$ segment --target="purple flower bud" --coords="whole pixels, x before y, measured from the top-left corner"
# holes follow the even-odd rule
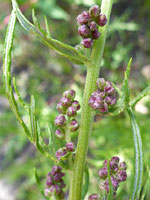
[[[74,144],[71,142],[67,143],[66,144],[66,148],[68,152],[73,152],[75,149]]]
[[[60,173],[55,174],[54,177],[54,181],[59,182],[65,174],[60,172]]]
[[[55,119],[55,125],[58,126],[65,126],[66,124],[66,119],[64,115],[62,114],[58,115]]]
[[[70,121],[69,128],[71,132],[72,132],[76,131],[79,127],[79,122],[78,124],[77,120],[73,119]]]
[[[123,161],[124,162],[120,162],[119,167],[119,169],[124,170],[128,169],[127,168],[127,166],[125,162]]]
[[[72,89],[73,90],[68,90],[63,93],[63,96],[70,99],[70,100],[74,100],[76,94],[74,90]]]
[[[92,30],[92,37],[95,41],[96,40],[100,37],[100,32],[98,30],[94,30],[93,32]]]
[[[127,176],[126,171],[122,170],[121,170],[117,172],[116,177],[119,182],[121,182],[126,181]]]
[[[70,117],[72,117],[76,115],[76,108],[72,106],[70,106],[67,111],[67,115]]]
[[[107,19],[105,15],[104,14],[100,14],[97,18],[97,22],[99,26],[103,26],[107,23]]]
[[[110,164],[110,170],[113,172],[117,172],[118,170],[118,163],[114,162],[116,161],[111,160],[109,164]]]
[[[51,194],[56,194],[56,195],[60,194],[61,190],[61,188],[57,185],[52,185],[50,188]]]
[[[97,194],[91,194],[88,198],[88,200],[99,200],[99,195]]]
[[[74,100],[72,103],[72,106],[76,108],[78,111],[80,109],[80,105],[78,101]]]
[[[93,40],[90,38],[86,38],[82,40],[81,44],[86,48],[91,48],[93,45]]]
[[[108,107],[106,103],[101,104],[101,107],[99,109],[99,111],[103,113],[108,112]]]
[[[106,82],[104,78],[98,78],[96,82],[98,88],[103,91],[105,86],[106,86]]]
[[[61,113],[64,114],[66,113],[66,109],[63,105],[62,102],[59,102],[57,105],[56,109]]]
[[[62,178],[59,182],[59,183],[56,184],[59,185],[61,188],[62,190],[65,186],[66,188],[66,185],[63,180]]]
[[[120,160],[119,157],[115,156],[114,155],[111,159],[111,161],[113,161],[117,163],[118,164]]]
[[[62,97],[60,101],[65,108],[66,106],[66,108],[70,106],[72,102],[71,101],[70,99],[66,97]]]
[[[55,136],[60,139],[65,139],[65,134],[62,130],[58,129],[55,131]]]
[[[51,173],[52,176],[53,174],[53,176],[57,173],[61,172],[62,170],[62,168],[60,166],[56,165],[57,166],[53,166]]]
[[[97,30],[97,24],[93,21],[89,23],[89,27],[91,31]]]
[[[78,14],[77,21],[79,25],[80,23],[80,25],[88,23],[91,19],[89,13],[90,12],[83,11],[79,16]]]
[[[95,18],[99,16],[100,12],[100,7],[97,5],[92,5],[94,6],[90,7],[89,11],[90,17],[91,17]]]
[[[114,105],[111,103],[114,103],[113,98],[111,96],[107,96],[105,99],[105,102],[109,105]]]
[[[90,37],[91,36],[91,32],[87,25],[83,24],[84,25],[79,26],[78,31],[78,33],[81,37],[86,38]]]
[[[106,179],[108,175],[108,172],[107,167],[103,167],[105,168],[101,168],[98,172],[99,177],[102,179]]]
[[[59,160],[61,160],[61,157],[65,157],[66,153],[67,155],[67,151],[66,147],[65,147],[58,149],[56,152],[56,158]]]
[[[94,109],[100,109],[101,105],[103,102],[101,97],[95,96],[91,96],[89,100],[89,105]]]
[[[53,178],[49,176],[48,176],[46,181],[46,185],[49,187],[52,186],[53,182]]]
[[[103,162],[103,166],[106,167],[107,167],[108,160],[106,160]]]
[[[117,189],[119,185],[118,181],[117,180],[117,179],[112,176],[111,175],[111,179],[112,185],[115,191],[117,191]]]
[[[108,91],[107,89],[107,94],[110,95],[111,95],[115,94],[115,90],[112,86]]]
[[[44,191],[44,195],[47,197],[51,197],[52,195],[50,189],[51,188],[45,188]]]

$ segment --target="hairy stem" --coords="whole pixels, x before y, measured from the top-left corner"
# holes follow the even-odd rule
[[[91,94],[96,88],[96,81],[99,75],[100,67],[100,65],[103,53],[105,42],[107,31],[112,5],[113,0],[102,0],[102,4],[101,7],[102,13],[106,15],[108,20],[107,25],[100,30],[101,34],[101,36],[99,40],[95,42],[91,56],[91,61],[92,62],[87,64],[87,74],[84,92],[82,110],[80,128],[77,147],[76,155],[73,170],[72,185],[71,183],[69,199],[72,200],[81,200],[82,193],[83,173],[84,175],[86,157],[87,155],[88,145],[93,123],[94,115],[91,108],[88,104],[89,98]]]

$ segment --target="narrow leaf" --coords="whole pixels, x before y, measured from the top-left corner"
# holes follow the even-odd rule
[[[20,114],[18,108],[15,98],[13,94],[13,91],[11,85],[11,54],[13,43],[14,34],[16,18],[16,15],[14,11],[12,11],[9,23],[7,30],[4,46],[3,61],[3,81],[6,94],[7,97],[9,101],[10,106],[16,117],[16,118],[21,125],[24,129],[25,132],[31,141],[31,134],[27,127],[22,119]]]
[[[37,126],[36,120],[35,105],[35,100],[33,95],[32,94],[31,99],[30,111],[30,115],[31,129],[32,137],[32,141],[37,143],[38,139]]]
[[[110,165],[108,160],[107,164],[108,176],[109,188],[109,192],[107,200],[112,200],[113,198],[113,189],[111,180],[110,171]]]
[[[49,142],[48,146],[49,150],[53,153],[54,156],[55,154],[55,142],[53,138],[51,126],[50,128],[49,124],[47,124],[47,128],[49,135]]]
[[[71,46],[63,43],[57,40],[50,38],[49,35],[44,37],[40,35],[35,26],[36,25],[31,24],[25,17],[21,12],[16,1],[17,0],[12,0],[13,9],[15,10],[17,17],[20,23],[23,27],[24,29],[33,33],[34,33],[41,42],[42,43],[50,48],[54,50],[59,54],[66,57],[67,58],[73,62],[80,65],[84,64],[88,62],[90,62],[90,60],[84,55]],[[43,34],[45,35],[45,33],[40,27],[34,14],[33,17],[35,23],[38,27],[42,33]]]
[[[150,176],[150,174],[148,166],[147,167],[146,172],[144,178],[145,176],[145,180],[143,181],[142,188],[142,192],[140,200],[142,200],[147,199],[145,197],[146,195],[147,187]]]
[[[16,80],[14,76],[13,78],[13,85],[16,93],[19,101],[20,103],[24,108],[27,112],[29,112],[29,108],[28,107],[21,97],[21,96],[18,90],[16,84]]]
[[[140,132],[140,130],[135,118],[134,114],[131,108],[128,108],[127,110],[130,117],[131,124],[132,128],[134,142],[135,154],[135,172],[134,187],[132,195],[132,198],[133,200],[139,197],[141,188],[142,181],[143,165],[143,157],[142,146],[142,142]]]
[[[49,32],[49,27],[47,17],[44,15],[45,24],[47,36],[49,40],[50,39],[52,38],[51,35],[50,30]]]
[[[86,165],[85,169],[84,178],[84,182],[82,196],[82,200],[84,200],[85,197],[88,191],[89,183],[89,171]]]
[[[148,86],[140,93],[139,93],[137,97],[134,97],[136,98],[132,100],[130,104],[132,108],[134,106],[136,106],[134,105],[144,97],[148,95],[150,95],[150,85]]]

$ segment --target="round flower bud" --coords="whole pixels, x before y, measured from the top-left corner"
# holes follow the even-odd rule
[[[79,127],[79,122],[78,124],[77,120],[73,119],[70,121],[69,128],[71,132],[72,132],[76,131]]]
[[[117,180],[117,179],[112,176],[111,175],[111,179],[112,185],[114,190],[117,191],[117,187],[118,189],[119,184]]]
[[[97,22],[99,26],[103,26],[107,23],[107,19],[105,15],[104,14],[100,14],[97,18]]]
[[[64,115],[62,114],[58,115],[55,119],[55,125],[58,126],[65,126],[66,124],[66,119]]]
[[[116,102],[114,102],[114,98],[110,96],[107,96],[105,99],[105,101],[108,105],[112,105]]]
[[[90,17],[91,17],[95,18],[99,16],[100,12],[100,7],[97,5],[92,5],[94,6],[90,7],[89,12]]]
[[[118,164],[120,160],[119,157],[115,156],[114,155],[111,159],[111,161],[116,162]]]
[[[93,40],[90,38],[86,38],[82,40],[81,44],[86,48],[91,48],[93,45]]]
[[[80,105],[78,101],[74,100],[72,103],[72,106],[76,108],[76,110],[79,110],[80,109]]]
[[[106,179],[108,175],[108,172],[107,167],[103,167],[105,168],[101,168],[98,172],[99,177],[102,179]]]
[[[66,97],[62,97],[60,101],[65,108],[66,106],[66,108],[70,106],[72,102],[71,101],[70,99]]]
[[[57,185],[52,185],[50,188],[51,194],[56,194],[56,195],[60,194],[61,190],[61,188]]]
[[[67,143],[66,144],[66,148],[68,152],[73,152],[75,149],[74,144],[71,142]]]
[[[108,160],[106,160],[103,162],[103,166],[106,167],[107,167]]]
[[[54,175],[54,181],[59,182],[65,174],[61,172]]]
[[[101,104],[101,105],[99,109],[99,111],[103,113],[108,112],[108,107],[106,103],[105,103]]]
[[[100,32],[98,30],[94,30],[93,32],[92,30],[92,37],[95,41],[96,40],[100,37]]]
[[[80,25],[88,23],[91,19],[89,13],[90,12],[83,11],[79,16],[78,14],[77,21],[79,25],[80,23]]]
[[[64,147],[59,149],[56,151],[56,158],[59,160],[61,160],[61,157],[64,157],[67,153],[67,149]]]
[[[91,194],[88,198],[88,200],[99,200],[99,195],[97,194]]]
[[[70,117],[72,117],[76,115],[76,108],[72,106],[70,106],[67,111],[67,115]]]
[[[44,191],[44,195],[47,197],[51,197],[52,196],[50,188],[45,188]]]
[[[49,187],[52,186],[53,182],[53,178],[49,176],[48,176],[46,181],[46,185]]]
[[[78,33],[81,37],[86,38],[87,38],[91,36],[91,33],[90,29],[86,26],[88,25],[82,24],[84,25],[79,26],[78,31]]]
[[[59,102],[57,105],[56,109],[61,113],[64,114],[66,113],[66,109],[63,105],[62,102]]]
[[[110,170],[113,172],[117,172],[118,170],[118,163],[114,162],[116,161],[111,160],[109,164],[110,164]]]
[[[126,181],[127,175],[125,170],[121,170],[117,172],[116,177],[119,182],[121,182]]]
[[[63,95],[65,97],[71,99],[69,100],[74,100],[76,94],[74,90],[68,90],[64,92]]]
[[[59,166],[57,165],[52,167],[51,175],[53,175],[53,176],[57,173],[61,172],[62,170],[63,169]]]
[[[98,88],[103,91],[105,86],[106,86],[106,82],[104,78],[98,78],[96,82]]]
[[[92,20],[89,24],[89,27],[91,31],[97,30],[97,24],[93,21]]]
[[[98,96],[90,96],[89,103],[89,104],[92,108],[96,110],[96,109],[100,109],[101,107],[101,105],[103,102],[102,98]]]
[[[120,162],[119,167],[119,169],[126,170],[127,168],[127,166],[125,162]]]
[[[65,134],[62,130],[58,129],[55,131],[55,136],[60,139],[65,139]]]

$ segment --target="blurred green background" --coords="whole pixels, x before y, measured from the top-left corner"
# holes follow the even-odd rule
[[[47,137],[47,133],[44,127],[47,122],[52,124],[57,114],[56,105],[64,90],[70,88],[76,89],[77,93],[77,98],[81,103],[84,86],[86,71],[85,66],[78,66],[72,63],[41,44],[33,35],[25,32],[18,22],[15,31],[14,49],[13,47],[12,73],[16,77],[19,90],[24,99],[29,103],[31,93],[35,96],[37,108],[37,114],[43,129],[43,137]],[[41,178],[44,189],[45,185],[45,176],[51,170],[52,163],[43,157],[28,140],[9,107],[8,102],[5,96],[2,81],[2,63],[3,45],[11,7],[10,0],[0,0],[0,81],[0,200],[32,200],[43,199],[34,177],[33,169],[35,166]],[[124,0],[120,1],[116,0],[114,2],[107,40],[104,53],[104,57],[100,76],[112,81],[120,86],[122,82],[124,70],[130,57],[133,57],[133,62],[130,80],[131,96],[134,97],[150,83],[150,0],[131,0],[133,1]],[[90,179],[89,194],[94,193],[99,191],[99,184],[100,180],[97,176],[97,171],[101,167],[103,160],[108,159],[112,156],[116,155],[127,162],[128,170],[127,168],[128,177],[127,181],[121,184],[118,191],[116,199],[121,200],[128,200],[132,191],[131,189],[132,185],[134,169],[134,154],[132,134],[128,117],[126,112],[116,117],[104,117],[96,116],[90,141],[87,162],[90,168]],[[33,7],[40,22],[44,25],[43,15],[47,16],[51,32],[53,37],[73,46],[80,42],[80,38],[77,34],[77,29],[76,16],[83,10],[87,10],[90,5],[101,2],[98,0],[29,0],[18,0],[21,8],[26,17],[31,21],[31,11]],[[150,96],[148,96],[141,101],[135,106],[137,120],[140,126],[143,143],[144,159],[144,173],[150,162]],[[21,110],[24,120],[28,123],[27,113]],[[150,199],[150,190],[147,190],[145,200]],[[147,187],[150,188],[150,180]],[[144,175],[144,179],[148,178]]]

